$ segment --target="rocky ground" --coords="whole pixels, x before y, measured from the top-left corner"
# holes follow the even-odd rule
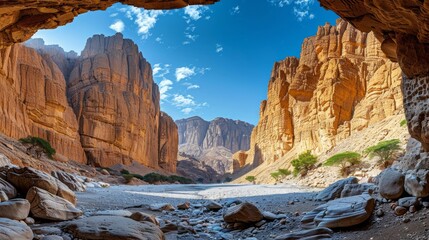
[[[177,229],[166,234],[166,239],[273,239],[286,233],[301,230],[301,221],[304,213],[312,210],[323,203],[314,199],[320,189],[313,189],[284,184],[280,185],[243,185],[221,184],[219,185],[174,185],[142,186],[115,186],[108,188],[90,188],[87,192],[77,193],[78,207],[84,211],[86,215],[100,214],[96,212],[108,210],[124,210],[132,212],[138,211],[156,215],[161,224],[162,230],[167,231]],[[396,216],[389,203],[377,201],[375,209],[367,221],[359,225],[335,230],[332,239],[426,239],[429,234],[429,210],[423,207],[413,213],[409,212],[402,216]],[[238,200],[253,203],[261,212],[266,211],[273,213],[276,219],[265,219],[256,226],[252,225],[245,226],[241,229],[228,229],[222,216],[227,206]],[[218,203],[223,207],[218,211],[210,211],[206,207],[212,200]],[[171,211],[165,210],[159,211],[155,208],[165,205],[169,204],[176,209]],[[176,207],[186,202],[190,202],[189,209],[181,210]],[[130,214],[126,212],[114,212],[110,214]],[[98,199],[104,199],[101,203]]]

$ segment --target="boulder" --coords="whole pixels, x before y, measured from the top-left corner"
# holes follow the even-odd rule
[[[207,209],[213,211],[217,211],[223,208],[224,207],[220,204],[214,201],[210,201],[206,206]]]
[[[238,205],[234,206],[228,208],[223,215],[224,221],[227,223],[255,223],[261,221],[264,217],[260,210],[254,205],[248,202],[245,202]]]
[[[36,187],[33,187],[28,191],[26,199],[30,202],[31,206],[31,212],[34,216],[34,217],[48,220],[61,221],[73,219],[82,215],[82,211],[74,207],[74,205],[65,199],[54,195],[47,191]]]
[[[74,193],[64,184],[55,178],[41,171],[36,170],[31,168],[26,167],[24,168],[12,168],[8,170],[7,175],[7,180],[15,186],[21,194],[26,195],[30,188],[35,187],[46,190],[51,193],[67,200],[76,205],[76,198]]]
[[[404,191],[404,182],[405,176],[401,173],[400,172],[390,168],[382,172],[380,180],[379,183],[379,187],[380,195],[385,198],[388,199],[392,199],[392,200],[400,198]]]
[[[129,217],[132,219],[139,222],[149,222],[154,224],[158,226],[160,225],[155,215],[152,215],[141,212],[135,212]]]
[[[153,211],[174,211],[175,209],[171,204],[167,203],[155,203],[157,204],[153,204],[149,205],[149,209]]]
[[[6,194],[9,199],[15,198],[17,195],[17,189],[16,191],[15,187],[5,180],[1,178],[0,179],[0,191],[2,191]]]
[[[0,239],[3,240],[32,240],[34,236],[32,231],[30,227],[29,227],[25,224],[18,221],[13,220],[6,218],[0,218]]]
[[[418,206],[420,202],[416,197],[405,197],[398,200],[398,206],[400,206],[408,208],[412,206]]]
[[[354,184],[358,183],[358,179],[355,177],[348,177],[350,178],[343,179],[333,183],[319,193],[316,197],[317,200],[323,201],[327,201],[332,200],[341,196],[341,193],[346,184]]]
[[[86,191],[86,186],[79,178],[72,174],[64,172],[65,171],[54,171],[51,173],[53,177],[54,177],[63,183],[73,191],[83,192]]]
[[[349,197],[336,199],[319,206],[313,210],[305,214],[302,219],[301,222],[305,228],[322,227],[332,228],[349,227],[362,223],[370,217],[375,207],[375,199],[368,194],[364,194],[362,195]]]
[[[9,198],[5,192],[4,191],[0,191],[0,202],[8,201],[9,199]]]
[[[177,205],[177,208],[180,210],[186,210],[190,208],[190,203],[188,202],[184,202],[184,203]]]
[[[323,227],[317,227],[319,228],[314,228],[312,229],[289,233],[276,237],[275,240],[288,240],[307,239],[307,238],[314,239],[331,239],[333,232],[331,229]]]
[[[65,226],[65,230],[70,233],[76,238],[90,240],[109,239],[150,240],[163,240],[164,236],[161,230],[154,224],[147,222],[140,222],[132,220],[133,219],[117,216],[94,216],[72,221]]]
[[[30,210],[30,203],[25,199],[13,199],[8,201],[0,203],[0,218],[7,218],[15,220],[23,220],[27,218],[29,214]]]
[[[373,190],[377,187],[373,184],[346,184],[343,189],[341,193],[341,198],[359,195],[366,193],[372,194],[375,191]]]
[[[404,187],[406,192],[413,196],[418,197],[425,197],[429,196],[429,170],[424,170],[423,169],[413,172],[407,173],[405,177],[405,182]]]

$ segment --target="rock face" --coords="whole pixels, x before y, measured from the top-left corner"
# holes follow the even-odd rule
[[[195,158],[203,162],[214,169],[220,174],[224,174],[232,171],[232,153],[242,150],[248,150],[250,145],[250,135],[254,125],[241,121],[222,118],[217,118],[210,122],[206,121],[199,117],[190,117],[192,118],[177,120],[176,122],[179,133],[179,154]]]
[[[0,101],[1,105],[0,110],[0,131],[6,135],[16,139],[26,137],[29,135],[41,137],[49,141],[58,154],[81,163],[86,163],[86,158],[79,141],[78,126],[75,115],[72,109],[68,104],[66,94],[66,85],[65,80],[61,71],[48,55],[40,55],[36,50],[19,45],[14,46],[0,50]]]
[[[157,168],[159,163],[169,169],[175,168],[172,163],[176,158],[173,146],[177,132],[174,125],[168,117],[160,118],[159,93],[158,86],[153,82],[151,66],[138,51],[138,47],[130,40],[124,39],[120,33],[112,37],[106,37],[102,35],[97,35],[87,40],[87,44],[70,75],[68,82],[68,95],[78,121],[82,144],[90,164],[97,166],[107,167],[117,164],[130,164],[133,160],[153,168]],[[172,136],[171,142],[165,137]],[[160,119],[164,127],[160,129]],[[159,137],[164,133],[163,140]],[[159,149],[161,144],[164,149]]]
[[[30,227],[23,223],[5,218],[0,218],[0,239],[5,240],[29,240],[33,239],[34,236],[32,231]]]
[[[404,78],[402,82],[404,105],[408,127],[411,136],[422,143],[421,150],[422,153],[415,153],[414,157],[410,157],[408,161],[413,162],[416,158],[428,160],[429,144],[429,130],[427,126],[427,122],[429,118],[429,112],[427,106],[429,103],[428,97],[429,67],[429,36],[427,15],[428,7],[427,1],[389,1],[385,0],[365,1],[346,1],[320,0],[321,5],[336,12],[340,16],[349,21],[360,30],[366,32],[373,31],[375,35],[382,43],[382,49],[390,59],[398,62],[404,73]]]
[[[159,151],[158,164],[161,168],[166,170],[170,172],[176,172],[176,167],[178,151],[178,130],[177,126],[172,118],[165,113],[161,111],[159,131],[158,137],[159,135]]]
[[[57,46],[45,46],[42,40],[31,40],[25,44],[37,50],[20,45],[15,45],[0,50],[0,132],[15,139],[26,137],[30,135],[47,139],[56,150],[55,159],[67,161],[74,160],[80,163],[89,163],[98,166],[107,167],[120,163],[127,164],[136,161],[152,168],[162,168],[171,172],[175,171],[178,144],[177,127],[172,119],[166,114],[160,112],[158,86],[153,82],[151,66],[143,57],[134,43],[130,40],[123,39],[122,35],[118,34],[112,37],[96,36],[88,40],[88,44],[79,58],[74,52],[67,53]],[[68,92],[69,102],[66,95]]]
[[[43,0],[29,3],[28,1],[20,0],[13,0],[2,3],[0,7],[0,17],[2,20],[0,26],[0,49],[15,43],[22,42],[28,39],[40,29],[51,29],[72,22],[75,16],[90,11],[99,10],[103,10],[118,2],[148,9],[164,9],[181,8],[189,5],[198,4],[211,4],[219,0],[147,0],[143,1],[139,0],[111,0],[95,1],[87,0],[81,1],[67,0],[63,0],[59,2],[53,2],[49,0]]]
[[[290,57],[280,62],[275,63],[268,87],[268,100],[261,102],[259,123],[252,132],[250,151],[238,154],[234,157],[236,169],[248,165],[256,166],[264,162],[274,162],[281,158],[288,152],[292,150],[300,153],[310,149],[316,154],[332,149],[338,142],[349,137],[352,132],[361,130],[389,116],[401,113],[402,109],[402,103],[400,91],[401,71],[398,65],[390,61],[381,50],[380,44],[373,34],[362,33],[343,20],[339,20],[336,26],[326,25],[318,28],[317,35],[304,40],[301,53],[300,59]]]

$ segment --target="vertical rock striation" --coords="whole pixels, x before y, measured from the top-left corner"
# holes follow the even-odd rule
[[[177,120],[176,123],[178,125],[179,137],[179,152],[184,156],[195,158],[211,167],[221,175],[232,171],[232,153],[241,150],[248,150],[250,142],[250,134],[253,128],[253,125],[241,121],[222,118],[217,118],[209,122],[199,117],[190,117],[192,118]]]
[[[0,131],[6,135],[13,138],[21,138],[29,135],[41,137],[48,140],[57,151],[57,157],[61,159],[65,158],[74,160],[81,163],[86,163],[86,157],[79,141],[78,126],[75,115],[68,104],[66,96],[66,83],[61,71],[48,55],[40,55],[37,51],[18,44],[0,50]]]
[[[333,148],[340,141],[350,136],[351,132],[362,130],[370,125],[402,111],[402,103],[400,91],[401,71],[398,65],[390,61],[381,50],[380,44],[373,34],[362,33],[343,20],[339,20],[336,26],[326,25],[318,28],[317,35],[304,40],[301,53],[300,59],[291,57],[275,64],[268,87],[268,98],[260,104],[260,119],[257,126],[253,129],[251,140],[251,150],[246,153],[240,152],[235,155],[235,170],[247,165],[256,166],[265,161],[272,162],[276,161],[293,149],[299,152],[312,150],[316,153],[322,153]]]
[[[166,170],[170,172],[176,172],[176,166],[178,151],[178,145],[179,141],[178,136],[178,130],[177,126],[174,121],[170,116],[163,112],[161,112],[160,120],[159,135],[159,153],[158,164],[161,168]]]
[[[82,146],[86,153],[89,164],[106,167],[118,164],[130,164],[133,160],[153,168],[158,168],[159,157],[160,111],[158,86],[153,82],[151,66],[138,51],[138,47],[130,39],[124,39],[120,33],[109,38],[102,35],[96,35],[90,38],[70,74],[68,82],[68,95],[78,121]]]

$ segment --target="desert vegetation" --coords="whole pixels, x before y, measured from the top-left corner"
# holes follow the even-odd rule
[[[397,139],[393,139],[391,140],[382,141],[375,145],[368,148],[364,151],[367,155],[368,153],[371,158],[374,157],[378,157],[378,163],[380,167],[385,168],[389,166],[393,163],[395,155],[400,151],[400,141]]]
[[[305,151],[307,152],[302,153],[297,157],[299,158],[293,159],[291,163],[294,168],[293,172],[294,176],[296,176],[300,173],[301,177],[307,175],[308,171],[314,168],[316,163],[317,163],[317,157],[313,155],[312,154],[310,150]]]
[[[360,164],[361,155],[359,153],[353,152],[344,152],[336,154],[325,161],[324,165],[327,166],[340,166],[339,173],[342,177],[346,177],[350,174],[354,167],[355,167]]]
[[[24,144],[30,146],[28,147],[27,148],[27,153],[31,153],[30,154],[34,151],[36,156],[39,160],[43,152],[44,153],[51,159],[56,152],[56,151],[51,145],[49,142],[44,139],[37,137],[31,136],[27,136],[29,137],[19,139],[20,142]]]

